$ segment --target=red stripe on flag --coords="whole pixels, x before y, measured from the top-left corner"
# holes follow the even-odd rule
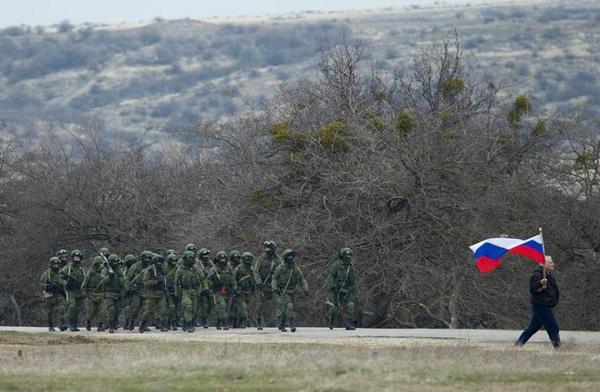
[[[539,264],[544,264],[544,255],[535,249],[527,246],[520,245],[516,247],[509,250],[508,253],[521,255],[529,258],[535,262]]]
[[[495,259],[488,258],[488,257],[483,256],[478,259],[477,258],[476,264],[480,272],[483,273],[489,272],[499,267],[500,265],[500,261]]]

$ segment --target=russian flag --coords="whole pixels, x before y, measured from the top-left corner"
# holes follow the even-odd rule
[[[544,256],[543,239],[541,234],[525,240],[508,238],[490,238],[473,245],[469,247],[473,252],[475,256],[477,266],[482,274],[493,270],[499,266],[501,257],[506,253],[517,254],[527,257],[539,264],[544,264]]]

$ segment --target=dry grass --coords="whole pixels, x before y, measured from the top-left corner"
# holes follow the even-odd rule
[[[348,339],[346,344],[304,341],[300,342],[231,341],[216,334],[211,342],[205,338],[210,335],[195,334],[194,340],[183,334],[171,334],[169,339],[140,338],[136,335],[108,337],[37,334],[0,333],[0,390],[136,391],[207,390],[396,390],[418,391],[521,390],[540,389],[538,384],[544,383],[543,390],[600,390],[600,354],[598,346],[568,345],[556,352],[546,344],[532,344],[517,350],[508,344],[475,344],[454,340],[378,339]]]

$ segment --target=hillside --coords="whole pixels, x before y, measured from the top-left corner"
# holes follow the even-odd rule
[[[388,69],[405,63],[424,45],[456,30],[468,57],[488,70],[499,81],[508,75],[513,89],[533,97],[536,105],[551,110],[566,110],[583,106],[594,109],[600,102],[599,73],[600,67],[600,4],[593,1],[575,1],[562,4],[546,1],[505,4],[419,7],[341,13],[304,13],[256,18],[154,21],[146,23],[112,25],[72,25],[67,22],[48,27],[9,27],[0,32],[0,134],[16,136],[22,144],[35,142],[41,130],[58,134],[73,125],[97,126],[111,143],[153,142],[165,138],[165,131],[184,128],[197,121],[231,115],[250,108],[273,96],[281,83],[315,75],[321,49],[344,37],[361,40],[377,66]]]

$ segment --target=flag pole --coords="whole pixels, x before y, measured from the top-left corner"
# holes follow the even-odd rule
[[[546,258],[545,252],[545,248],[544,244],[542,227],[539,227],[539,231],[542,242],[541,241],[542,247],[542,251],[544,256],[543,271],[543,279],[546,279],[546,273],[545,256]],[[544,286],[545,288],[545,285]]]

